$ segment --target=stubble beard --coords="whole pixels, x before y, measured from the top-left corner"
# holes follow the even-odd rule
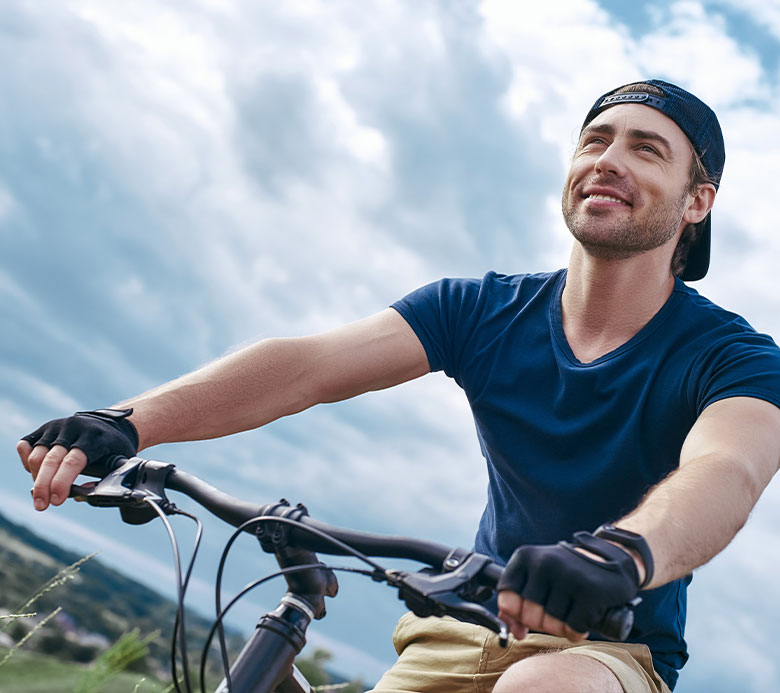
[[[687,194],[687,189],[677,200],[672,200],[663,206],[657,206],[643,220],[630,217],[626,219],[608,219],[609,215],[615,216],[612,209],[584,211],[581,201],[579,209],[569,202],[566,188],[562,198],[562,210],[565,223],[574,237],[592,257],[607,260],[626,259],[657,248],[668,242],[676,233],[682,220]]]

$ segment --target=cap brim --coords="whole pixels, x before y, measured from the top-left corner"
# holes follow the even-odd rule
[[[680,276],[683,281],[696,281],[702,279],[707,273],[710,261],[711,233],[711,213],[707,215],[700,234],[694,245],[689,249],[684,270]]]

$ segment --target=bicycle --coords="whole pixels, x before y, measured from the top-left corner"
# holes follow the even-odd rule
[[[225,676],[215,693],[311,693],[312,688],[294,665],[294,659],[303,648],[308,624],[325,616],[325,597],[335,597],[339,586],[332,568],[320,562],[315,553],[355,556],[371,569],[337,568],[361,573],[397,589],[399,598],[418,616],[449,616],[488,628],[497,633],[503,647],[509,641],[506,626],[482,604],[494,593],[502,568],[484,555],[413,538],[374,534],[330,526],[310,517],[304,505],[291,505],[286,500],[260,506],[232,497],[195,476],[164,462],[115,456],[101,467],[89,466],[83,472],[101,479],[72,487],[69,496],[99,507],[118,507],[124,522],[141,525],[158,517],[163,520],[172,542],[178,585],[178,608],[171,648],[171,672],[176,691],[181,691],[177,666],[177,639],[180,644],[184,691],[193,691],[187,656],[184,616],[184,597],[201,536],[201,523],[195,516],[179,509],[166,497],[166,490],[181,492],[236,529],[223,550],[216,579],[216,618],[205,644],[200,665],[200,688],[203,693],[206,656],[215,631],[218,637]],[[234,662],[229,664],[222,623],[226,613],[244,594],[265,581],[283,574],[288,588],[275,609],[263,615]],[[223,609],[221,601],[221,579],[227,555],[234,541],[245,531],[256,536],[263,551],[274,554],[281,570],[247,585]],[[184,515],[199,523],[194,550],[183,580],[176,539],[166,515]],[[633,603],[611,609],[593,630],[610,639],[625,640],[633,624]],[[369,557],[411,559],[429,567],[419,572],[385,569]]]

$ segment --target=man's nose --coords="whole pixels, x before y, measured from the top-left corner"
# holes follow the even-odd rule
[[[602,153],[597,159],[594,165],[595,171],[600,174],[605,174],[618,176],[622,176],[625,172],[625,156],[618,145],[613,142]]]

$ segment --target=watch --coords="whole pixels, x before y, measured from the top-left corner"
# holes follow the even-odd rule
[[[651,551],[645,539],[641,535],[628,530],[616,527],[611,524],[604,524],[594,532],[594,536],[614,542],[638,552],[643,562],[645,569],[645,576],[643,582],[639,585],[639,589],[643,589],[651,582],[654,572],[654,563]]]

